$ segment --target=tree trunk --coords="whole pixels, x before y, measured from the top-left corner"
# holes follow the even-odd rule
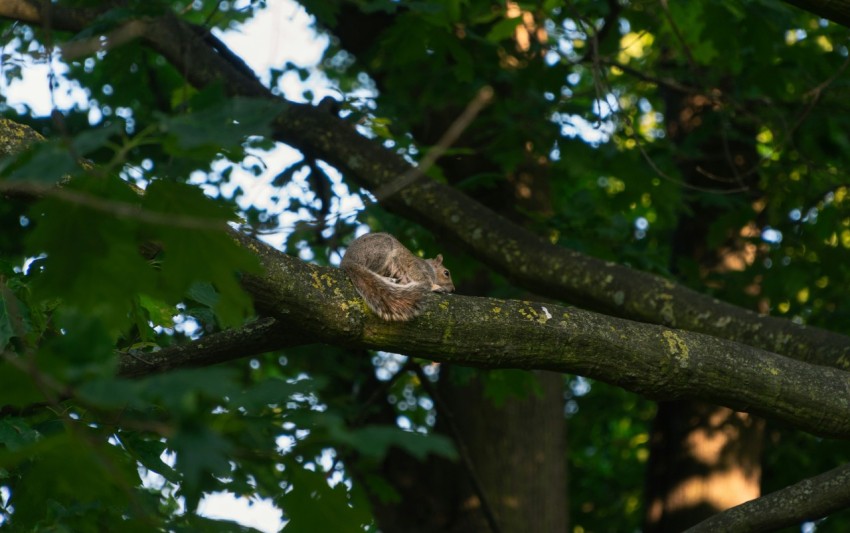
[[[542,393],[539,397],[533,393],[524,397],[508,397],[502,405],[496,406],[485,396],[481,379],[474,379],[468,384],[456,385],[449,375],[441,379],[440,389],[453,414],[454,422],[472,455],[473,463],[502,532],[565,532],[567,528],[566,471],[566,426],[563,407],[564,375],[547,372],[533,372]],[[474,531],[487,531],[484,527]]]

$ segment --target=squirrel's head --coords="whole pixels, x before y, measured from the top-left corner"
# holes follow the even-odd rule
[[[454,292],[455,288],[453,284],[450,272],[443,264],[443,256],[440,254],[435,258],[427,260],[431,265],[435,273],[436,279],[435,287],[431,287],[433,291],[444,292]]]

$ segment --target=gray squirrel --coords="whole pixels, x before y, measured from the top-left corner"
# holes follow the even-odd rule
[[[371,310],[387,321],[407,321],[418,315],[425,295],[430,292],[453,292],[455,288],[449,270],[442,265],[443,258],[441,254],[432,259],[424,259],[416,256],[392,235],[385,233],[368,233],[354,240],[349,246],[340,264],[340,268],[344,270]]]

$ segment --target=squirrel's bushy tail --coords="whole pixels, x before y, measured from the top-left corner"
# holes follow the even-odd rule
[[[406,321],[420,314],[423,297],[430,289],[426,283],[414,282],[403,284],[396,283],[389,278],[380,275],[359,264],[353,263],[341,265],[348,275],[358,292],[363,298],[370,309],[387,321]]]

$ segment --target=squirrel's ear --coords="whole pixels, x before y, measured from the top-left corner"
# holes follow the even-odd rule
[[[438,265],[442,264],[443,258],[442,254],[438,254],[434,259],[435,264]]]

